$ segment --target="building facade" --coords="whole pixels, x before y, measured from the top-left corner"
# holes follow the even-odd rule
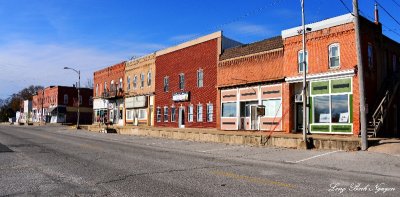
[[[155,89],[155,110],[156,108],[155,126],[186,128],[184,127],[197,128],[216,128],[217,80],[217,67],[219,55],[224,48],[237,45],[238,43],[222,36],[222,32],[216,32],[181,44],[176,46],[161,50],[156,52],[156,66]]]
[[[279,36],[273,38],[224,50],[221,55],[218,67],[218,105],[217,109],[219,128],[223,130],[282,130],[282,125],[281,121],[282,113],[282,92],[284,84],[283,65],[283,45],[281,37]]]
[[[35,122],[60,123],[69,123],[76,124],[77,120],[78,102],[78,93],[76,87],[56,86],[51,86],[39,91],[33,96],[32,103],[33,114],[32,120]],[[93,90],[90,88],[80,88],[79,110],[80,112],[80,123],[85,124],[90,124],[92,121],[92,115],[93,99],[92,94]]]
[[[125,72],[125,61],[95,72],[94,73],[94,88],[92,94],[94,97],[93,104],[93,123],[101,123],[114,124],[122,126],[123,124],[124,95],[123,83]]]
[[[136,59],[126,62],[125,75],[124,81],[125,95],[125,125],[134,125],[136,126],[141,125],[154,126],[154,104],[155,82],[155,53]]]

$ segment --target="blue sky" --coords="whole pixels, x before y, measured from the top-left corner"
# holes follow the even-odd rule
[[[134,56],[139,56],[183,42],[219,30],[223,30],[224,35],[244,43],[252,42],[279,35],[283,29],[292,28],[301,24],[301,13],[300,0],[233,0],[229,1],[207,0],[170,0],[166,1],[156,0],[151,1],[135,0],[0,0],[0,69],[0,98],[6,98],[10,95],[29,85],[71,85],[77,81],[76,74],[71,71],[63,70],[64,66],[73,67],[82,71],[82,85],[89,78],[93,77],[94,71],[129,59]],[[306,0],[306,24],[343,14],[349,13],[339,0]],[[380,20],[386,26],[383,33],[400,43],[400,26],[380,8]],[[400,22],[400,0],[379,0],[378,2]],[[373,17],[374,0],[359,0],[361,12],[364,16]],[[349,9],[352,9],[351,0],[343,0]],[[386,28],[390,28],[397,33],[391,32]]]

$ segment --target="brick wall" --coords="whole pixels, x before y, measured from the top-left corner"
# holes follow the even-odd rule
[[[178,111],[176,114],[176,122],[171,122],[171,105],[175,105],[177,110],[181,105],[185,107],[185,127],[196,127],[200,128],[205,127],[216,127],[216,114],[217,90],[216,86],[217,80],[217,69],[218,47],[218,39],[214,39],[178,50],[162,55],[156,57],[156,71],[157,75],[155,77],[155,112],[157,107],[161,107],[162,115],[164,111],[163,107],[168,105],[169,111],[169,121],[165,123],[162,117],[162,122],[157,122],[155,119],[155,126],[178,127]],[[178,86],[180,73],[185,73],[185,87],[183,91],[190,91],[190,101],[184,102],[173,102],[172,99],[173,94],[181,91]],[[213,122],[206,122],[206,104],[210,102],[214,105]],[[204,73],[204,86],[200,88],[197,87],[197,70],[202,69]],[[194,107],[193,114],[194,121],[191,123],[187,122],[187,106],[192,103]],[[203,104],[203,122],[197,122],[197,110],[196,106],[200,103]],[[163,88],[165,76],[169,76],[169,92],[164,92]]]

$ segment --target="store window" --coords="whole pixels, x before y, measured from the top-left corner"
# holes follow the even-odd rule
[[[168,107],[164,107],[164,122],[168,122]]]
[[[203,122],[203,107],[200,103],[198,106],[197,104],[197,122]]]
[[[222,103],[222,117],[236,117],[236,104],[237,106],[236,102],[230,102],[228,103]]]
[[[281,117],[282,115],[282,105],[281,107],[282,102],[281,99],[270,99],[268,100],[263,100],[262,103],[265,107],[265,117]]]
[[[329,45],[329,68],[336,68],[340,66],[340,48],[338,43],[333,44]]]
[[[189,105],[188,108],[188,122],[193,122],[193,105]]]
[[[212,122],[213,120],[213,104],[207,104],[207,122]]]
[[[303,72],[303,61],[305,61],[306,73],[308,70],[308,51],[305,52],[305,58],[304,55],[303,50],[300,50],[298,53],[298,70],[299,72]]]

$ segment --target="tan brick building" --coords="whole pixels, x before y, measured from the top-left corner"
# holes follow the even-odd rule
[[[125,116],[124,120],[126,125],[143,125],[152,126],[154,123],[154,104],[155,82],[155,54],[153,53],[137,59],[131,60],[126,62],[124,85],[125,93]]]

